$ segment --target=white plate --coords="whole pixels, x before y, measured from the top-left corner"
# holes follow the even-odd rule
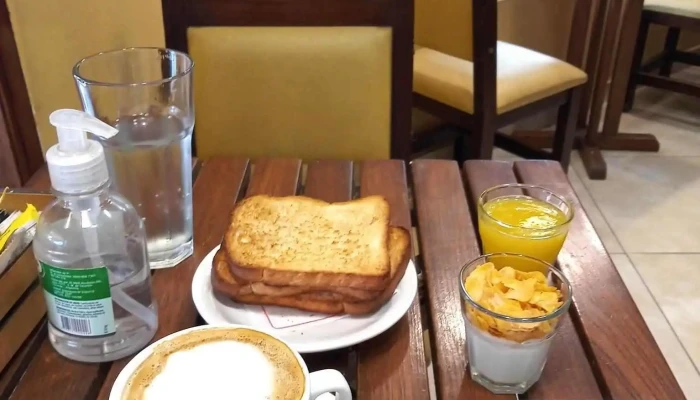
[[[241,324],[268,331],[286,341],[300,353],[316,353],[351,346],[375,337],[393,326],[409,309],[417,292],[417,275],[412,261],[410,261],[403,278],[400,282],[392,298],[375,313],[361,316],[337,315],[333,316],[306,312],[281,307],[249,305],[241,304],[214,296],[211,281],[212,260],[219,247],[217,246],[202,260],[195,273],[192,284],[192,295],[194,303],[199,313],[208,324]]]

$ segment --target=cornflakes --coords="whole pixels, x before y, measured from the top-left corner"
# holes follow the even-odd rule
[[[466,279],[464,283],[465,290],[476,303],[489,310],[502,315],[519,318],[533,318],[546,315],[554,311],[562,305],[562,294],[557,288],[549,285],[544,274],[538,271],[524,272],[508,267],[497,269],[493,263],[486,263],[475,268]],[[478,328],[495,336],[521,342],[545,336],[551,332],[556,324],[556,319],[546,321],[529,323],[517,323],[493,317],[477,310],[467,304],[467,313],[470,320]]]

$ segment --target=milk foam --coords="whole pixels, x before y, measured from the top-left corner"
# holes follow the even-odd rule
[[[195,329],[162,341],[149,350],[149,354],[129,377],[120,400],[227,399],[276,400],[302,400],[306,386],[305,372],[296,355],[286,344],[267,334],[244,328],[223,328]]]
[[[267,400],[273,397],[275,368],[259,348],[253,345],[230,340],[207,342],[186,350],[182,350],[169,356],[163,369],[145,390],[145,400],[184,399],[231,399],[233,394],[236,399]]]

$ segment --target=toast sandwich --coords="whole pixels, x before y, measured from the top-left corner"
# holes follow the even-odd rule
[[[388,249],[388,254],[390,261],[389,279],[386,287],[373,298],[368,300],[362,300],[334,291],[339,288],[312,289],[304,292],[295,292],[296,287],[280,287],[281,291],[273,295],[256,293],[254,286],[250,283],[239,280],[231,271],[224,253],[221,249],[215,257],[212,273],[212,284],[215,292],[240,303],[289,307],[309,311],[330,314],[348,313],[353,315],[372,313],[390,300],[404,275],[410,258],[410,234],[403,228],[391,227],[389,236]]]
[[[384,291],[391,277],[391,268],[388,248],[390,212],[388,202],[382,196],[372,196],[348,202],[330,203],[302,196],[274,197],[260,195],[250,197],[239,203],[232,212],[230,225],[224,236],[223,247],[232,273],[240,282],[259,282],[269,286],[298,286],[323,289],[338,287],[358,289],[366,291]]]

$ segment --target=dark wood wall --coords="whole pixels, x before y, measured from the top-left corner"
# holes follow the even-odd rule
[[[43,165],[43,158],[36,127],[28,94],[22,71],[6,2],[2,0],[0,4],[0,188],[6,186],[21,186]]]

